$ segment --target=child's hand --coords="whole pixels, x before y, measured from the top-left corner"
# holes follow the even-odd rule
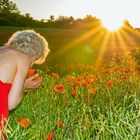
[[[38,77],[38,74],[36,74],[30,77],[25,80],[24,89],[35,89],[39,87],[41,83],[42,79]]]

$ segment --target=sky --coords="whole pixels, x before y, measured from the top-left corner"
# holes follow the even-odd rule
[[[112,24],[119,23],[117,24],[122,24],[124,19],[128,19],[130,23],[133,27],[139,27],[140,29],[140,0],[12,0],[17,6],[21,14],[30,13],[30,15],[35,19],[39,19],[37,20],[44,19],[49,19],[50,15],[54,15],[56,19],[59,16],[72,16],[75,18],[84,18],[85,16],[90,14],[99,18],[104,22],[108,24],[110,23]]]

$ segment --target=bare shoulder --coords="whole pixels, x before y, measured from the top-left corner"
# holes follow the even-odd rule
[[[15,59],[16,59],[18,65],[20,66],[29,67],[30,65],[30,60],[28,56],[24,53],[18,51],[12,50],[11,51],[11,57]]]
[[[14,80],[15,76],[17,73],[22,77],[27,73],[30,66],[30,61],[29,57],[25,54],[21,52],[19,52],[10,48],[4,47],[3,46],[0,50],[0,79],[4,80],[3,81],[11,83]]]

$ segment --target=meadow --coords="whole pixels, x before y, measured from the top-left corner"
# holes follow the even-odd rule
[[[5,132],[8,140],[86,140],[140,140],[140,79],[139,75],[140,69],[140,48],[139,44],[140,37],[140,33],[128,31],[121,31],[121,35],[113,33],[107,34],[106,30],[95,29],[87,31],[86,30],[64,29],[42,29],[36,28],[35,30],[41,33],[48,41],[51,51],[44,64],[40,65],[36,65],[32,68],[36,69],[43,81],[41,86],[37,90],[25,92],[23,98],[22,103],[14,110],[10,112],[8,123],[9,130]],[[0,44],[1,46],[6,42],[13,32],[26,28],[8,27],[0,27]]]

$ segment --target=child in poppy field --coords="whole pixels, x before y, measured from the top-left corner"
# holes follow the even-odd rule
[[[39,76],[36,74],[32,76],[28,77],[27,76],[28,72],[31,67],[35,64],[40,64],[44,62],[49,52],[48,44],[44,37],[37,33],[33,30],[25,30],[21,31],[18,31],[13,34],[9,40],[4,46],[0,47],[0,136],[0,140],[5,139],[6,139],[5,135],[3,131],[3,124],[5,125],[6,121],[8,117],[9,110],[15,109],[20,102],[21,102],[22,96],[24,91],[30,89],[35,89],[39,87],[41,83],[41,78],[38,80],[34,80]]]

